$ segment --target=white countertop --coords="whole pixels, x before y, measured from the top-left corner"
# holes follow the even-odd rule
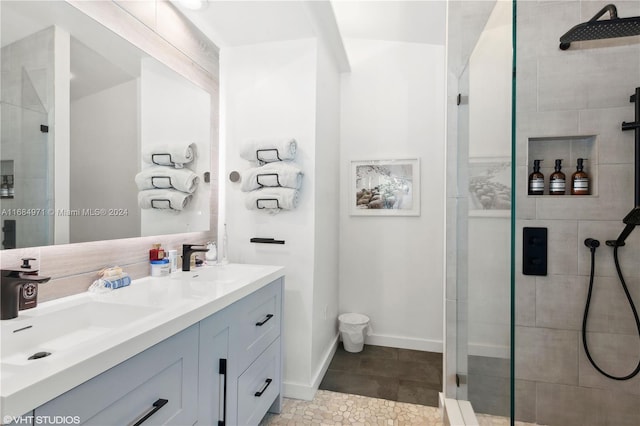
[[[8,416],[22,415],[192,325],[232,304],[284,275],[284,268],[276,266],[229,264],[222,266],[207,266],[195,268],[189,272],[176,272],[167,277],[147,277],[133,281],[130,286],[100,294],[87,292],[39,304],[37,308],[19,312],[18,318],[1,321],[0,405],[0,422]],[[13,331],[27,327],[18,338],[28,337],[39,326],[41,330],[47,326],[36,322],[48,315],[88,303],[99,302],[91,306],[113,306],[100,303],[124,305],[128,313],[126,323],[112,329],[94,327],[98,332],[94,335],[85,329],[79,333],[66,336],[72,344],[35,349],[49,350],[51,355],[41,359],[26,361],[24,354],[10,347],[14,341]],[[83,343],[77,344],[80,339],[86,339]]]

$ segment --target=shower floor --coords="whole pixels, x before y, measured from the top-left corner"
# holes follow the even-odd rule
[[[345,351],[341,342],[318,389],[384,399],[391,401],[411,403],[434,407],[438,407],[438,395],[442,388],[442,354],[438,353],[368,345],[359,353],[352,353]]]

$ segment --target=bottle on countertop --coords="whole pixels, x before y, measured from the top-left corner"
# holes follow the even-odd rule
[[[577,158],[577,164],[576,171],[572,175],[571,182],[572,180],[571,193],[573,195],[590,195],[590,187],[588,174],[583,170],[583,162],[585,159],[581,158]]]
[[[562,159],[555,159],[555,171],[550,175],[549,188],[549,195],[564,195],[566,188],[566,178],[565,174],[561,171],[562,167]]]
[[[529,176],[528,187],[528,195],[543,195],[544,191],[544,175],[540,171],[540,162],[543,160],[534,160],[534,164],[533,171]]]
[[[153,244],[153,248],[151,250],[150,248],[149,256],[149,260],[152,261],[160,260],[164,259],[165,255],[164,249],[162,247],[161,249],[161,244]]]

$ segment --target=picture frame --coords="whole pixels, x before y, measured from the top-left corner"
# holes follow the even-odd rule
[[[511,174],[511,159],[508,157],[480,157],[469,159],[469,216],[476,217],[487,217],[506,218],[510,217],[512,201]]]
[[[348,203],[350,214],[356,216],[420,216],[420,164],[418,158],[411,159],[388,159],[351,161],[350,185],[348,193],[349,199]]]

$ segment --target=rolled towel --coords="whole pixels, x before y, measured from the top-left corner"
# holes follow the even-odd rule
[[[139,190],[156,189],[175,189],[182,192],[193,193],[197,188],[197,184],[199,180],[198,176],[192,171],[186,168],[178,169],[172,167],[154,166],[143,170],[135,176],[135,181]]]
[[[296,189],[288,188],[264,188],[246,193],[245,204],[246,208],[252,210],[266,210],[270,211],[282,209],[287,210],[296,209],[298,202],[298,192]]]
[[[143,161],[149,164],[168,166],[173,166],[177,168],[182,168],[186,164],[192,162],[196,156],[196,144],[160,145],[154,146],[144,150],[143,153]]]
[[[246,160],[250,161],[266,163],[284,160],[293,160],[295,157],[297,146],[295,139],[291,138],[273,138],[271,139],[253,139],[247,140],[241,145],[240,152],[240,157]]]
[[[141,209],[167,209],[180,211],[186,208],[193,195],[172,189],[150,189],[141,191],[138,194],[138,204]]]
[[[241,190],[246,192],[258,189],[264,187],[284,187],[296,189],[300,189],[302,178],[302,172],[300,168],[288,162],[275,162],[246,170],[241,173]]]

